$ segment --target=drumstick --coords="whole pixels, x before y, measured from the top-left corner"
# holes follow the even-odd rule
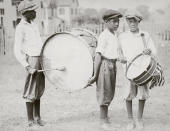
[[[67,69],[63,66],[64,67],[60,67],[51,69],[37,70],[37,72],[42,72],[55,70],[64,71]]]

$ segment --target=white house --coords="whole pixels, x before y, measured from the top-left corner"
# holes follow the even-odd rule
[[[39,24],[39,25],[41,32],[45,32],[46,33],[48,32],[46,28],[50,28],[48,26],[49,21],[48,18],[52,18],[52,17],[59,20],[60,21],[64,21],[65,24],[70,25],[73,18],[77,16],[79,13],[79,4],[78,0],[37,0],[40,1],[40,8],[37,9],[37,21]],[[4,25],[3,26],[5,29],[5,33],[7,38],[9,37],[13,37],[14,35],[15,27],[17,22],[16,21],[18,17],[20,17],[17,11],[17,7],[20,2],[20,1],[24,1],[22,0],[0,0],[0,26]]]
[[[16,25],[17,12],[16,7],[16,2],[18,1],[14,0],[0,0],[0,25],[4,27],[6,36],[7,38],[10,37],[14,36],[14,29]]]
[[[71,24],[72,19],[78,15],[79,13],[79,4],[78,0],[49,0],[48,3],[48,7],[49,17],[54,17],[58,18],[62,20],[67,24],[69,24],[67,25]]]
[[[17,10],[18,4],[22,1],[24,0],[0,0],[0,25],[4,27],[5,31],[6,38],[13,37],[15,33],[15,29],[17,22],[18,17],[20,19],[21,17],[18,12]],[[40,0],[40,6],[37,10],[37,16],[36,20],[39,25],[41,33],[43,31],[41,31],[44,25],[46,16],[44,6],[45,8],[45,4],[42,3],[44,2]]]

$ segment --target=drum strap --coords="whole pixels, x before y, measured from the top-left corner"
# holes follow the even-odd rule
[[[163,70],[160,64],[158,63],[157,62],[157,67],[155,72],[157,73],[153,75],[152,78],[151,83],[150,81],[151,85],[150,83],[150,88],[153,88],[155,86],[163,86],[165,82],[165,79],[163,74]],[[147,44],[144,33],[141,33],[142,41],[143,39],[144,49],[147,49]]]
[[[147,43],[145,38],[145,34],[143,33],[141,33],[142,40],[144,45],[144,49],[147,49]]]
[[[117,47],[118,57],[121,59],[126,57],[124,56],[121,43],[119,39],[119,34],[117,32],[116,37],[117,35],[117,39],[118,49]],[[126,67],[125,68],[127,69],[127,62],[125,65]]]
[[[119,38],[118,34],[119,35],[118,33],[116,34],[117,38],[117,42],[118,46],[117,50],[118,54],[118,57],[123,58],[124,58],[124,56],[121,44]]]

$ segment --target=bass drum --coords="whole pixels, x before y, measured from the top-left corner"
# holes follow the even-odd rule
[[[48,80],[57,88],[61,88],[65,90],[71,91],[78,90],[84,88],[87,83],[89,78],[92,76],[93,68],[93,62],[92,57],[87,47],[85,46],[87,43],[78,37],[71,33],[65,32],[61,33],[57,33],[48,38],[44,44],[44,45],[41,52],[41,62],[44,73]],[[65,70],[54,70],[61,67],[65,67]]]
[[[84,41],[86,42],[84,42],[90,52],[91,56],[92,54],[93,60],[95,56],[95,50],[97,46],[97,39],[98,39],[96,35],[97,34],[95,34],[91,31],[86,29],[78,28],[73,28],[71,31],[72,34],[78,37],[82,40]]]

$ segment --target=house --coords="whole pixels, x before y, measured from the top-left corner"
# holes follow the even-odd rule
[[[21,18],[21,16],[18,12],[17,10],[18,4],[22,1],[24,0],[0,0],[0,26],[4,26],[3,27],[5,30],[5,34],[6,36],[4,37],[9,38],[13,37],[11,38],[13,38],[15,33],[15,28],[18,22],[17,20]],[[35,11],[37,12],[37,16],[36,20],[39,26],[41,32],[43,31],[41,31],[43,27],[45,22],[44,21],[46,20],[45,7],[47,8],[43,2],[43,0],[39,0],[40,2],[40,8],[39,8]]]
[[[47,18],[55,18],[55,21],[60,21],[57,23],[63,22],[68,25],[70,25],[73,18],[77,16],[79,13],[79,5],[78,0],[38,0],[40,3],[40,8],[37,9],[37,20],[39,24],[40,30],[40,32],[44,32],[48,33],[47,28],[50,28],[48,27],[49,19]],[[17,22],[17,18],[21,18],[20,17],[17,11],[17,7],[20,2],[24,0],[0,0],[0,26],[3,26],[5,29],[5,33],[7,38],[10,37],[14,37],[14,33]],[[55,24],[54,26],[56,26]]]
[[[17,3],[21,1],[22,0],[0,0],[0,26],[4,28],[5,30],[5,34],[7,34],[6,38],[7,37],[12,37],[14,35],[14,31],[16,24],[16,19],[18,15],[16,8]]]
[[[79,4],[78,0],[49,0],[48,5],[48,11],[49,17],[53,17],[58,18],[65,22],[66,24],[70,25],[72,21],[72,19],[78,15],[79,15]]]

